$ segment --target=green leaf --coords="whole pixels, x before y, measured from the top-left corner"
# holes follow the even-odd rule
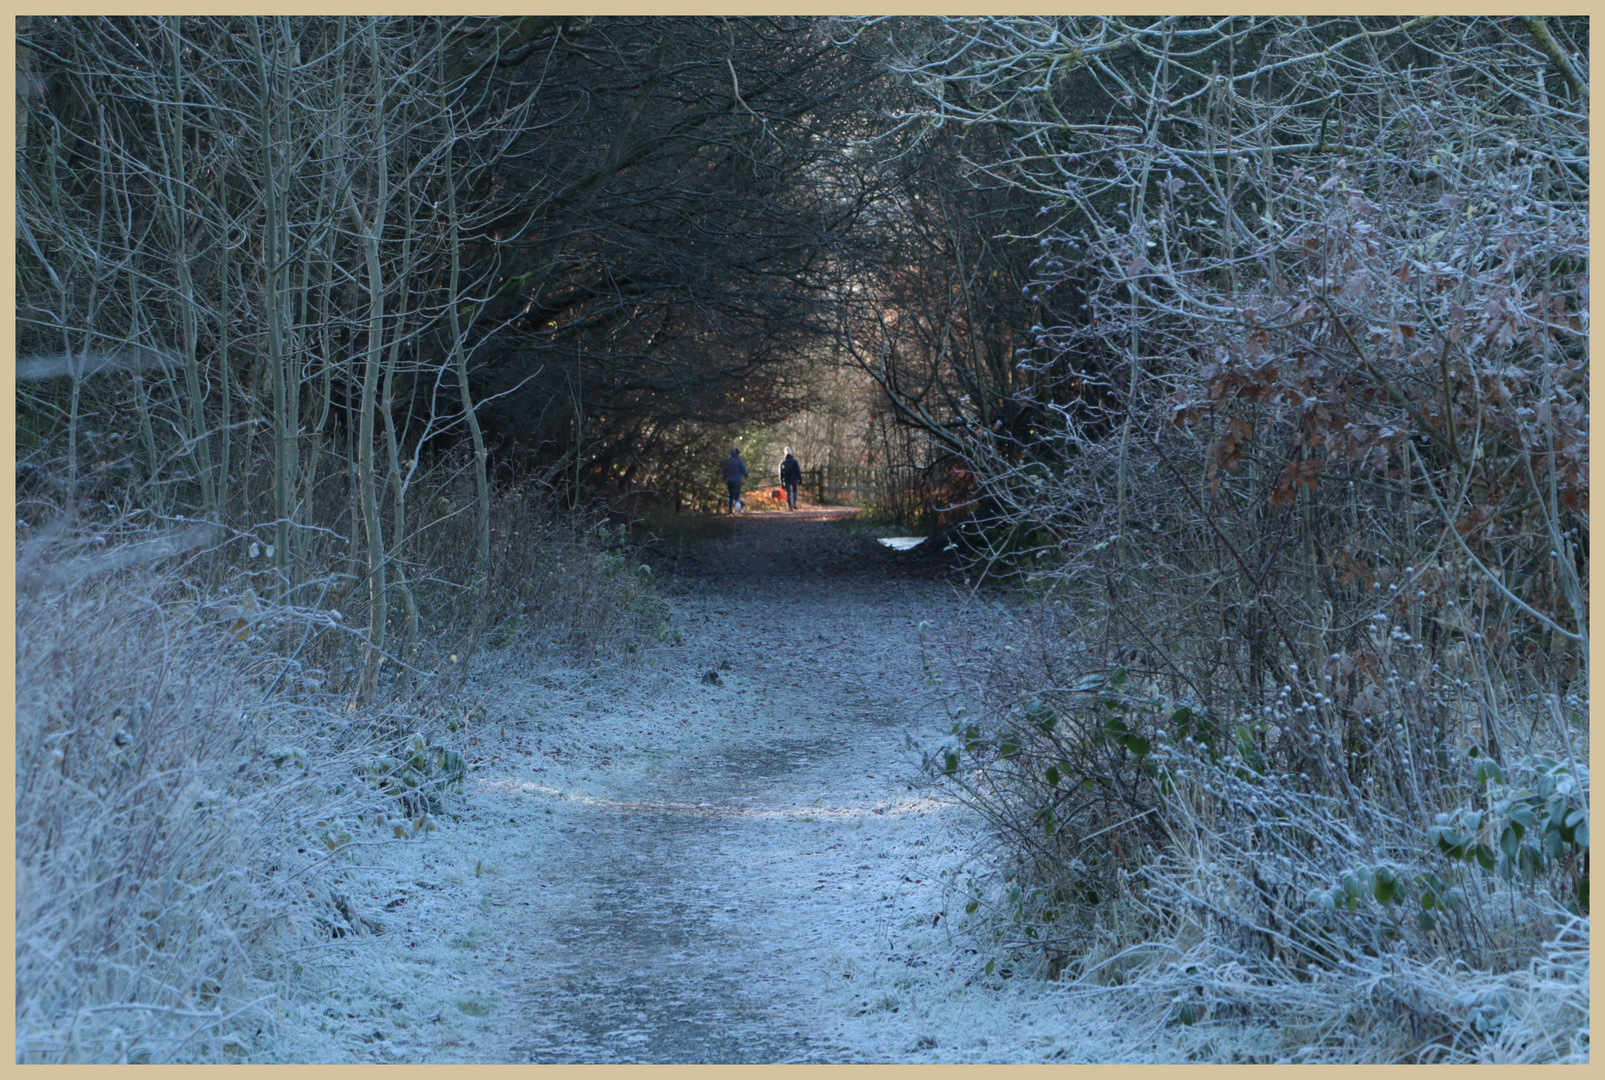
[[[1184,737],[1190,733],[1194,715],[1191,709],[1185,706],[1177,709],[1170,718],[1170,722],[1179,736]]]
[[[1486,871],[1494,870],[1496,860],[1492,851],[1486,843],[1478,843],[1472,853],[1479,865]]]
[[[1520,838],[1514,826],[1507,826],[1501,833],[1499,840],[1500,849],[1507,858],[1515,859],[1520,845]]]
[[[1385,906],[1392,903],[1397,892],[1398,882],[1395,874],[1387,867],[1377,868],[1374,877],[1373,892],[1377,900]]]
[[[944,772],[948,774],[956,773],[959,766],[959,759],[956,752],[951,750],[946,753],[944,761]]]
[[[973,914],[978,908],[978,901],[974,900],[970,900],[965,906],[964,910],[966,914]]]
[[[1048,784],[1056,787],[1060,781],[1061,775],[1060,771],[1056,765],[1049,765],[1045,771],[1045,778]]]
[[[1117,667],[1110,678],[1109,682],[1113,686],[1118,688],[1126,683],[1128,676],[1127,670],[1123,667]]]
[[[1178,1012],[1178,1018],[1181,1023],[1186,1026],[1191,1026],[1195,1024],[1199,1018],[1197,1007],[1193,1004],[1189,1002],[1181,1006]]]
[[[989,976],[993,974],[995,966],[995,960],[990,960],[990,958],[985,966],[985,974]]]
[[[1020,750],[1020,744],[1017,736],[1012,733],[1006,733],[1000,738],[999,747],[1000,756],[1006,759],[1011,759],[1018,755]]]
[[[1151,751],[1151,745],[1148,739],[1139,735],[1128,735],[1120,740],[1125,747],[1138,757],[1146,756]]]
[[[1435,916],[1429,911],[1423,910],[1417,914],[1417,921],[1418,925],[1422,930],[1430,932],[1435,929],[1437,921]]]

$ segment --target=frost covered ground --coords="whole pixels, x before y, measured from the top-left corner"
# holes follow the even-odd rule
[[[923,783],[916,746],[939,739],[948,725],[923,678],[919,637],[983,633],[1001,617],[899,555],[875,556],[875,544],[843,538],[821,511],[744,515],[731,539],[703,544],[667,580],[681,643],[663,646],[624,672],[586,674],[554,668],[511,647],[477,656],[468,691],[475,769],[451,819],[421,839],[375,844],[344,880],[352,906],[384,927],[381,934],[333,942],[305,958],[306,995],[287,1005],[274,1057],[308,1061],[481,1062],[962,1062],[1230,1060],[1245,1046],[1209,1046],[1201,1031],[1172,1029],[1027,975],[986,974],[985,935],[966,930],[963,908],[971,880],[992,881],[980,825]]]

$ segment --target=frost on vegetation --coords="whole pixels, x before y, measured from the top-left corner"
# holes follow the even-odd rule
[[[1010,837],[1008,855],[995,872],[962,885],[966,933],[994,955],[984,973],[1007,965],[1166,1016],[1168,1024],[1247,1035],[1273,1026],[1280,1046],[1270,1057],[1309,1060],[1587,1061],[1588,1057],[1588,770],[1577,760],[1534,753],[1503,768],[1473,747],[1459,792],[1464,805],[1423,822],[1399,819],[1379,800],[1356,818],[1341,795],[1325,792],[1308,774],[1278,772],[1267,754],[1259,720],[1230,725],[1203,708],[1166,702],[1119,671],[1072,682],[1075,690],[1028,698],[995,727],[959,717],[927,762]],[[1286,726],[1296,713],[1287,706],[1271,718]]]
[[[486,709],[459,701],[451,678],[398,681],[367,704],[338,694],[350,690],[352,633],[327,611],[275,603],[241,581],[227,580],[207,592],[170,563],[189,543],[125,542],[95,525],[42,528],[20,550],[17,608],[17,1059],[23,1063],[326,1060],[350,1056],[335,1044],[372,1037],[305,1008],[330,988],[323,968],[348,965],[368,940],[392,928],[395,917],[365,884],[363,864],[387,862],[382,849],[427,840],[459,807]],[[583,637],[604,652],[649,634],[665,615],[651,582],[601,545],[608,537],[577,531],[549,535],[547,547],[568,543],[564,581],[544,581],[540,602],[524,609],[540,640],[524,642],[537,652],[576,652]],[[438,603],[423,615],[451,618]],[[472,653],[473,641],[442,645]]]
[[[1032,272],[1031,380],[1009,434],[971,426],[966,451],[977,493],[965,537],[990,576],[1022,583],[1032,612],[1014,645],[968,661],[985,707],[954,721],[930,766],[998,828],[1018,889],[973,898],[1009,948],[1084,986],[1105,986],[1178,1027],[1216,1032],[1275,1026],[1280,1058],[1315,1061],[1573,1061],[1587,1059],[1588,807],[1588,190],[1586,88],[1569,53],[1587,23],[1539,17],[1375,21],[1268,15],[1190,24],[1140,15],[933,20],[932,40],[898,65],[925,93],[924,117],[996,122],[1002,147],[975,165],[1051,213]],[[1063,79],[1057,96],[1024,95],[989,65]],[[1496,83],[1523,96],[1524,109],[1490,113],[1483,88]],[[1316,100],[1355,102],[1339,139]],[[1125,120],[1083,124],[1072,111],[1096,99]],[[1136,44],[1125,69],[1096,58],[1114,38]],[[984,64],[961,78],[956,59]]]
[[[173,578],[142,571],[115,574],[35,573],[20,583],[17,601],[16,854],[17,1061],[22,1062],[244,1061],[271,1058],[284,993],[333,936],[376,931],[380,924],[340,895],[339,877],[353,841],[375,837],[382,807],[406,822],[409,837],[431,825],[428,813],[384,786],[392,780],[408,793],[462,781],[462,756],[415,740],[403,743],[400,770],[372,771],[385,752],[363,715],[321,707],[264,688],[284,686],[282,657],[231,632],[229,622]],[[69,557],[42,554],[40,567],[69,565]]]
[[[492,510],[497,524],[492,535],[492,587],[488,596],[466,596],[475,609],[459,615],[486,621],[488,646],[501,649],[517,641],[545,652],[587,661],[637,653],[644,645],[673,637],[666,606],[650,568],[634,557],[627,531],[598,513],[593,519],[559,519],[543,501],[511,495],[499,497]],[[463,605],[464,597],[447,592],[438,596],[426,591],[426,601],[447,612]],[[450,559],[450,551],[442,549],[439,556]]]

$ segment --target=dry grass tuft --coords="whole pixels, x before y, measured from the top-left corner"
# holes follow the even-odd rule
[[[312,922],[317,897],[325,893],[329,850],[317,840],[331,819],[351,810],[363,793],[350,779],[362,749],[350,723],[332,711],[293,706],[264,690],[276,682],[282,662],[257,642],[238,639],[215,606],[204,604],[179,576],[149,567],[87,576],[74,568],[107,546],[81,536],[34,552],[33,571],[19,583],[17,619],[17,1058],[21,1062],[226,1060],[241,1053],[270,1024],[275,987]]]

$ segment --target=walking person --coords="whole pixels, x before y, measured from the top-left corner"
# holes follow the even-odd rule
[[[798,493],[801,476],[800,464],[788,447],[784,450],[785,455],[780,465],[780,477],[789,509],[794,511],[797,507]]]
[[[722,475],[727,485],[730,514],[738,513],[745,510],[745,504],[741,497],[741,484],[748,474],[748,467],[740,457],[738,448],[732,448],[722,468]]]

